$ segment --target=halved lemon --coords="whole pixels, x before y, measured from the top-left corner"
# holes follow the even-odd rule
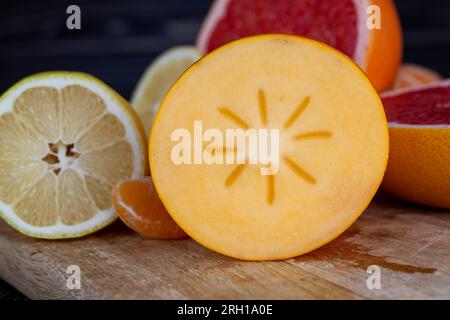
[[[163,98],[169,89],[182,73],[202,56],[194,47],[188,46],[178,46],[164,52],[156,58],[154,62],[148,66],[138,83],[132,95],[131,103],[137,112],[144,126],[148,138],[153,121],[155,115]]]
[[[8,90],[0,99],[0,216],[22,233],[30,236],[42,238],[69,238],[82,236],[93,232],[107,225],[117,218],[112,205],[111,192],[114,185],[123,179],[144,176],[146,169],[145,138],[141,124],[128,103],[104,83],[89,75],[75,72],[45,72],[27,77]]]

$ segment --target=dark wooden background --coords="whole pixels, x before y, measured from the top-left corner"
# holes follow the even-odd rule
[[[128,99],[141,73],[157,54],[173,46],[183,44],[193,44],[200,25],[212,1],[206,0],[90,0],[69,1],[33,0],[1,0],[0,5],[0,93],[25,76],[45,70],[76,70],[90,73],[105,81]],[[403,24],[405,44],[404,61],[413,62],[427,66],[436,70],[446,77],[450,77],[450,0],[396,0]],[[70,31],[66,28],[66,7],[71,4],[78,4],[82,9],[82,30]],[[11,299],[24,297],[0,281],[0,299]]]
[[[105,81],[127,98],[144,69],[159,52],[176,45],[193,43],[198,29],[212,1],[206,0],[91,0],[68,1],[32,0],[2,0],[0,6],[0,94],[25,75],[46,70],[78,70],[91,73]],[[446,77],[450,77],[450,0],[396,0],[404,27],[405,49],[404,60],[426,65],[438,71]],[[78,4],[82,9],[82,30],[70,31],[66,28],[66,7],[71,4]]]

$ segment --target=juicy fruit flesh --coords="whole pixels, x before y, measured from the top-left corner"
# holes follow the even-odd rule
[[[133,171],[134,155],[130,144],[126,139],[124,126],[116,117],[107,111],[104,101],[92,91],[80,85],[68,85],[59,90],[48,86],[32,87],[21,93],[15,100],[11,111],[0,115],[0,201],[11,207],[20,218],[30,225],[41,227],[57,225],[75,225],[90,219],[100,211],[108,209],[112,206],[110,193],[113,185],[122,179],[131,177]]]
[[[332,240],[352,224],[369,203],[381,181],[387,161],[387,124],[378,95],[362,72],[347,58],[332,48],[316,42],[297,37],[278,35],[267,35],[243,39],[220,48],[193,65],[175,84],[167,95],[155,120],[150,141],[150,160],[152,176],[162,201],[173,218],[192,238],[212,249],[233,257],[249,260],[283,259],[308,252]],[[194,136],[192,123],[201,119],[204,128],[214,128],[223,132],[231,128],[280,129],[280,167],[277,175],[265,176],[260,174],[260,164],[230,165],[175,165],[171,158],[172,147],[171,136],[175,129],[185,128]]]
[[[416,91],[409,91],[402,94],[382,97],[382,99],[386,114],[389,122],[414,125],[450,125],[450,85],[443,86],[432,87],[425,89],[419,89]]]
[[[121,182],[118,186],[113,189],[113,203],[119,216],[123,222],[135,231],[144,236],[155,239],[179,239],[187,236],[184,232],[173,220],[167,212],[157,194],[153,184],[152,179],[149,177],[144,179],[134,180],[128,180]]]
[[[442,81],[442,76],[436,72],[427,68],[423,67],[419,65],[411,64],[403,64],[399,69],[394,84],[393,88],[396,89],[405,88],[429,83],[438,82]]]
[[[419,204],[443,208],[450,208],[450,172],[449,168],[450,158],[450,89],[449,80],[440,83],[424,85],[404,90],[395,90],[386,93],[381,96],[390,123],[389,136],[391,147],[389,161],[382,187],[387,191],[402,198]]]
[[[131,99],[131,103],[139,115],[145,130],[146,136],[149,136],[154,117],[164,96],[179,76],[191,65],[200,58],[200,55],[194,47],[182,46],[170,49],[158,56],[154,62],[149,66],[140,80],[135,90]]]
[[[230,0],[225,17],[220,20],[209,40],[207,53],[227,43],[244,37],[261,34],[270,34],[277,33],[303,36],[323,42],[334,47],[352,58],[355,50],[357,35],[357,16],[355,6],[352,0],[337,1],[333,0],[312,1],[308,0],[289,0],[285,1],[275,0]]]

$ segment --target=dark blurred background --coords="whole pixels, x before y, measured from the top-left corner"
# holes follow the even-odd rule
[[[183,44],[193,44],[201,22],[211,4],[210,0],[94,0],[70,1],[33,0],[2,0],[0,6],[0,93],[26,75],[46,70],[76,70],[88,72],[105,81],[128,99],[137,80],[145,68],[157,54],[173,46]],[[395,0],[403,23],[405,44],[404,61],[413,62],[427,66],[439,72],[445,77],[450,77],[450,0]],[[80,6],[82,14],[82,29],[69,31],[66,27],[66,9],[71,3]]]
[[[140,75],[157,54],[175,45],[193,44],[199,27],[211,4],[210,0],[93,0],[71,1],[31,0],[2,0],[0,4],[0,94],[17,81],[27,75],[46,70],[76,70],[91,73],[108,83],[125,97],[129,97]],[[396,0],[403,26],[405,44],[404,61],[417,63],[436,70],[445,77],[450,77],[450,0]],[[81,7],[82,29],[70,31],[66,28],[66,9],[71,3]],[[0,299],[23,299],[22,295],[0,280]]]

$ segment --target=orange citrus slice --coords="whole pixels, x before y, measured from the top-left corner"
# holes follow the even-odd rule
[[[370,202],[381,182],[386,167],[388,154],[388,128],[382,105],[377,93],[362,71],[346,56],[325,44],[299,37],[283,35],[264,35],[242,39],[224,46],[204,57],[187,70],[168,92],[156,116],[150,137],[149,153],[152,177],[161,200],[172,217],[187,234],[205,246],[223,254],[246,260],[267,260],[288,258],[308,252],[334,239],[354,222]],[[239,143],[235,138],[242,134],[249,135]]]
[[[167,212],[157,194],[150,176],[143,179],[125,180],[118,184],[113,190],[112,194],[114,206],[121,220],[129,227],[143,236],[154,239],[179,239],[187,236],[183,231],[173,220]]]
[[[86,74],[71,72],[47,72],[28,77],[19,82],[7,91],[0,99],[0,215],[12,226],[24,234],[35,237],[46,238],[67,238],[83,236],[106,226],[116,218],[111,199],[111,191],[114,185],[123,179],[144,176],[146,166],[146,150],[144,133],[138,119],[127,102],[104,83]]]

